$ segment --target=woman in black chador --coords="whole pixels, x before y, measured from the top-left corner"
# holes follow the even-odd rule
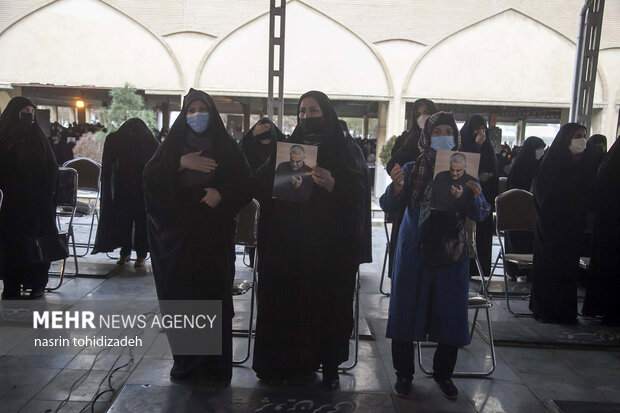
[[[360,253],[359,233],[361,227],[364,181],[347,146],[335,112],[328,97],[321,92],[311,91],[301,96],[298,106],[298,124],[288,142],[318,146],[318,165],[312,171],[313,187],[309,201],[301,204],[274,199],[263,246],[262,271],[259,277],[257,329],[253,367],[259,378],[270,382],[297,381],[311,378],[316,370],[322,365],[324,385],[333,389],[338,387],[338,365],[348,358],[348,345],[353,323],[352,304],[355,279]]]
[[[462,151],[467,152],[480,153],[479,176],[480,183],[484,197],[494,210],[494,202],[495,198],[498,194],[498,180],[499,178],[497,160],[495,152],[488,137],[488,130],[485,119],[480,115],[474,113],[463,126],[460,131],[462,143]],[[492,213],[482,221],[476,223],[476,243],[478,255],[484,275],[488,277],[491,271],[492,253],[492,240],[494,231]],[[470,262],[470,274],[477,274],[474,262]]]
[[[389,176],[396,163],[402,168],[406,163],[417,160],[421,153],[418,146],[422,131],[428,118],[435,113],[439,112],[437,105],[431,100],[422,98],[415,101],[413,107],[413,123],[410,129],[405,131],[397,138],[391,151],[391,156],[385,169]],[[388,214],[388,219],[392,224],[390,237],[389,254],[388,277],[391,278],[393,268],[394,254],[397,244],[400,225],[404,215],[404,208],[392,214]]]
[[[119,264],[125,264],[129,259],[132,248],[136,250],[137,256],[135,267],[143,266],[148,250],[146,223],[142,176],[144,167],[158,148],[158,143],[152,133],[143,121],[137,118],[133,118],[126,121],[117,132],[109,134],[105,141],[102,160],[101,212],[93,254],[100,252],[110,252],[121,246]]]
[[[266,229],[265,227],[271,210],[273,178],[274,180],[275,157],[277,142],[285,140],[284,135],[274,123],[267,118],[262,118],[243,137],[241,144],[242,149],[246,157],[253,176],[252,191],[252,196],[260,203],[259,228],[258,232],[259,258],[259,274],[262,260],[260,257],[262,253],[261,247]],[[248,248],[251,266],[253,266],[253,249]]]
[[[3,299],[15,299],[21,297],[21,288],[31,289],[30,297],[35,298],[43,295],[48,279],[49,262],[33,262],[30,252],[34,249],[34,237],[57,234],[53,196],[56,188],[57,164],[50,144],[39,126],[34,120],[35,108],[32,102],[24,97],[15,97],[8,104],[0,119],[0,188],[5,195],[0,213],[0,274],[4,282]]]
[[[595,176],[596,175],[600,166],[604,160],[606,156],[607,152],[607,140],[606,136],[599,134],[595,134],[590,137],[587,142],[586,151],[588,151],[592,159],[592,163]]]
[[[233,308],[231,291],[234,274],[234,258],[235,216],[251,199],[251,185],[249,168],[239,147],[226,131],[212,98],[204,92],[191,89],[184,99],[183,107],[170,132],[144,170],[144,186],[149,242],[154,276],[159,300],[222,300],[222,356],[190,355],[177,355],[173,344],[174,365],[170,373],[173,378],[182,379],[201,374],[229,383],[232,375],[232,326]]]
[[[544,141],[538,137],[534,136],[530,136],[524,142],[523,146],[514,160],[510,169],[507,180],[507,189],[521,189],[530,192],[534,178],[537,172],[543,156],[546,145]],[[534,233],[529,231],[510,231],[506,236],[505,253],[531,254],[533,250],[534,240]],[[530,277],[531,270],[527,269],[523,270],[519,270],[516,265],[506,262],[504,264],[505,270],[511,278],[516,279],[518,275]]]
[[[618,247],[620,240],[620,139],[617,139],[599,168],[595,190],[594,203],[593,250],[588,274],[586,296],[582,310],[584,315],[595,316],[603,316],[603,324],[616,325],[620,324],[620,254],[618,254]]]
[[[532,292],[529,306],[535,317],[542,322],[559,323],[572,323],[576,321],[577,313],[577,283],[581,242],[585,225],[585,218],[592,195],[593,181],[591,160],[586,151],[586,130],[581,124],[569,123],[562,126],[544,157],[533,183],[533,190],[537,219],[533,257],[533,269]]]
[[[538,137],[534,136],[529,136],[524,142],[523,146],[514,160],[507,179],[507,189],[522,189],[527,191],[531,191],[532,182],[537,172],[543,156],[546,145],[544,141]]]

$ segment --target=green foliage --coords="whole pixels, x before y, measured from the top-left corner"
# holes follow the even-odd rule
[[[136,89],[125,83],[124,87],[111,89],[109,93],[112,99],[109,108],[101,110],[103,123],[107,129],[107,133],[99,132],[95,135],[97,139],[103,141],[106,135],[117,130],[127,120],[133,118],[139,118],[144,121],[149,128],[154,129],[157,127],[155,112],[145,107],[144,101],[143,97],[136,93]]]
[[[381,163],[385,166],[389,160],[391,156],[391,152],[397,137],[398,136],[394,135],[393,136],[389,138],[382,148],[379,156]]]

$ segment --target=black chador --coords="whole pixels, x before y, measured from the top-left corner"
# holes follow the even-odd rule
[[[136,117],[126,121],[117,132],[109,134],[105,141],[102,160],[101,212],[93,254],[100,252],[110,252],[121,246],[121,256],[126,256],[130,254],[132,247],[136,250],[138,257],[145,258],[148,250],[146,227],[146,216],[143,189],[143,169],[158,148],[158,142],[144,122]],[[135,230],[132,240],[132,233],[135,223]]]
[[[491,142],[485,120],[481,115],[475,114],[470,117],[468,121],[464,124],[460,131],[462,143],[462,151],[467,152],[480,153],[480,160],[478,173],[480,183],[484,197],[494,211],[494,200],[498,194],[498,186],[499,178],[497,158]],[[485,276],[489,276],[491,271],[492,255],[492,241],[494,229],[492,213],[485,220],[476,223],[476,243],[478,256]],[[473,132],[479,128],[484,132],[486,138],[482,144],[476,143],[476,136]],[[477,274],[477,270],[473,261],[470,261],[470,274]]]
[[[603,323],[617,326],[620,322],[620,255],[617,250],[620,243],[620,140],[616,140],[600,166],[597,178],[594,200],[593,250],[587,280],[586,296],[582,310],[584,315],[593,316],[603,316]]]
[[[537,217],[537,223],[534,243],[532,292],[529,307],[536,318],[544,322],[559,323],[570,323],[575,321],[577,316],[577,283],[581,242],[585,225],[586,212],[591,201],[593,187],[592,160],[586,151],[579,154],[572,154],[569,148],[573,136],[580,131],[585,131],[584,127],[575,123],[569,123],[562,126],[544,157],[533,183],[533,192]]]
[[[31,288],[33,296],[42,294],[47,283],[50,263],[32,262],[29,252],[34,246],[34,237],[57,234],[53,196],[56,188],[57,166],[51,145],[34,119],[32,114],[20,114],[21,110],[27,107],[35,108],[32,102],[24,97],[15,97],[8,104],[0,119],[0,187],[5,195],[0,213],[0,275],[4,281],[3,298],[19,298],[21,288]]]
[[[345,140],[332,105],[325,94],[312,91],[300,97],[300,103],[308,96],[317,101],[324,116],[304,126],[299,124],[299,105],[298,110],[298,124],[289,141],[293,143],[318,144],[318,166],[331,172],[335,182],[332,193],[315,182],[308,202],[300,203],[273,200],[272,207],[262,248],[262,271],[259,276],[257,329],[253,367],[259,378],[269,380],[293,379],[310,375],[323,364],[324,378],[337,379],[337,365],[348,358],[348,344],[353,324],[352,304],[354,283],[360,255],[359,235],[363,213],[364,178],[355,165]]]
[[[201,374],[228,381],[232,374],[232,326],[233,308],[231,291],[234,274],[234,254],[235,218],[238,213],[251,199],[251,184],[249,168],[241,150],[225,129],[219,114],[211,97],[205,93],[191,89],[184,99],[183,108],[166,138],[144,170],[144,185],[149,242],[158,298],[162,300],[221,300],[223,309],[222,346],[222,356],[195,356],[175,354],[175,345],[171,345],[174,358],[174,365],[171,372],[172,377],[181,378]],[[182,155],[200,152],[200,156],[212,159],[217,163],[215,170],[208,172],[186,168],[179,172]],[[221,201],[215,208],[201,202],[212,187],[221,195]],[[187,116],[195,101],[201,106],[209,108],[207,113],[192,113]]]

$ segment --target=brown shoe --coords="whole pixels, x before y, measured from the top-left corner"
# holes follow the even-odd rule
[[[124,265],[130,261],[130,255],[124,256],[121,255],[117,261],[116,264],[119,265]]]
[[[145,266],[145,264],[146,258],[138,257],[135,262],[134,264],[134,268],[140,268]]]

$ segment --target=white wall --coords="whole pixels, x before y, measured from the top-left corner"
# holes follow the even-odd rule
[[[565,105],[570,104],[575,53],[575,44],[545,26],[514,10],[509,10],[456,33],[439,43],[427,52],[415,66],[405,96],[416,97],[426,97],[438,100],[495,102],[519,105],[537,104],[544,105]],[[604,95],[598,87],[595,94],[595,103],[602,103]]]
[[[115,9],[98,0],[59,0],[21,19],[0,35],[0,55],[3,61],[0,82],[23,83],[38,83],[62,85],[93,85],[105,87],[122,86],[126,81],[139,88],[152,89],[182,89],[181,77],[170,54],[158,38],[143,27]]]
[[[286,18],[285,94],[299,95],[311,89],[321,90],[330,96],[342,95],[352,97],[388,97],[390,92],[385,73],[378,58],[366,44],[344,27],[311,8],[299,2],[292,2],[287,5]],[[198,81],[199,88],[210,91],[241,92],[245,94],[266,94],[268,85],[269,25],[268,13],[243,26],[221,41],[208,57]]]
[[[188,91],[190,87],[195,87],[194,82],[202,62],[202,58],[210,49],[215,41],[214,37],[195,32],[180,32],[164,36],[164,40],[171,48],[175,55],[178,59],[182,68],[184,74],[185,82],[183,89]]]

